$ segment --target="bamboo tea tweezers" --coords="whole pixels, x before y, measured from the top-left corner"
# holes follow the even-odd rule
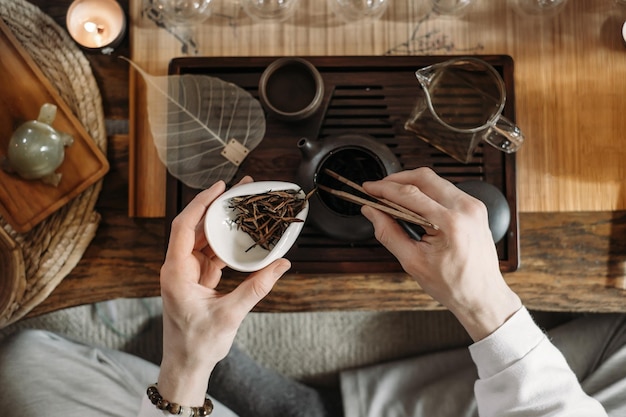
[[[372,201],[349,193],[344,191],[336,190],[320,184],[317,185],[318,188],[335,196],[356,204],[365,205],[375,208],[388,214],[395,218],[418,225],[431,228],[439,231],[439,227],[421,216],[397,204],[385,199],[376,197],[366,192],[361,186],[333,171],[329,169],[324,169],[324,173],[346,185],[376,200]]]

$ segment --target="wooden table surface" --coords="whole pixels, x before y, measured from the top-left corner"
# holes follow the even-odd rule
[[[383,18],[373,23],[343,23],[337,20],[327,6],[328,0],[302,0],[294,17],[283,24],[259,24],[252,21],[232,1],[216,0],[214,14],[192,33],[200,56],[260,56],[293,55],[310,56],[507,54],[514,59],[516,119],[527,139],[517,155],[518,187],[518,205],[521,212],[626,210],[626,149],[622,132],[626,131],[624,112],[624,93],[626,89],[626,50],[621,35],[621,26],[626,18],[626,6],[618,6],[614,0],[569,0],[560,14],[550,18],[523,17],[511,7],[516,0],[497,1],[477,0],[467,14],[458,18],[442,17],[428,12],[429,0],[392,0]],[[141,82],[132,83],[131,118],[134,129],[131,133],[131,213],[140,216],[162,215],[164,211],[164,169],[156,157],[147,120]],[[159,29],[142,13],[142,0],[130,0],[130,12],[134,22],[131,49],[132,59],[151,75],[165,75],[171,58],[183,55],[180,41],[166,30]]]
[[[603,148],[604,152],[616,153],[615,158],[595,162],[584,175],[569,179],[590,184],[575,191],[597,190],[588,195],[580,194],[575,199],[595,198],[608,200],[611,204],[585,208],[523,210],[520,214],[520,242],[521,264],[517,272],[506,274],[506,279],[530,309],[549,311],[626,312],[626,211],[623,174],[626,165],[622,146]],[[163,258],[166,225],[163,217],[143,218],[129,216],[129,137],[124,134],[110,136],[108,156],[111,168],[105,179],[97,209],[102,215],[102,221],[95,238],[74,270],[29,317],[61,308],[113,298],[153,296],[159,294],[158,275]],[[317,275],[287,274],[277,285],[271,295],[258,306],[259,311],[365,310],[437,309],[442,308],[420,289],[405,273],[348,275],[334,274]],[[516,97],[522,96],[524,105],[517,103],[519,123],[529,123],[523,109],[537,106],[546,117],[536,125],[558,125],[575,134],[578,142],[583,135],[601,136],[608,134],[613,141],[623,141],[620,135],[625,130],[624,121],[612,107],[605,110],[610,123],[588,117],[590,113],[578,110],[574,119],[555,119],[553,103],[562,101],[559,95],[566,87],[558,74],[541,74],[556,85],[549,91],[533,92],[534,86],[517,86]],[[129,74],[127,64],[113,56],[88,55],[103,95],[105,114],[110,126],[123,125],[129,118]],[[587,73],[577,68],[577,82],[568,86],[595,98],[595,90],[607,91],[616,88],[615,77],[605,86],[606,77]],[[69,1],[32,0],[61,24]],[[603,64],[607,71],[620,67],[623,77],[625,49],[617,50],[619,44],[611,40],[612,59]],[[607,7],[607,23],[596,26],[605,40],[612,37],[617,12]],[[570,155],[577,171],[587,157],[595,158],[593,149],[585,146],[587,153]],[[609,106],[598,97],[587,102],[575,104],[581,109]],[[241,279],[237,276],[222,281],[223,289],[232,288]],[[567,152],[567,146],[543,141],[554,152]],[[535,180],[538,185],[559,172],[542,173]],[[129,39],[115,53],[130,56]],[[585,3],[579,14],[589,14],[589,3],[599,4],[599,0]],[[622,99],[616,89],[605,101]],[[568,39],[560,41],[569,48],[577,47]],[[540,67],[538,62],[521,63],[516,64]],[[541,26],[558,24],[554,22],[532,23]],[[614,177],[608,184],[597,178]],[[531,172],[523,171],[520,175],[537,176]],[[598,60],[598,56],[590,54],[589,60]],[[616,143],[605,138],[604,144]],[[568,188],[558,192],[567,194]]]

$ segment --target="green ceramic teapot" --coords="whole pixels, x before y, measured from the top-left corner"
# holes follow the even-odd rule
[[[55,170],[62,164],[65,156],[65,147],[71,145],[74,140],[71,135],[55,130],[51,125],[56,116],[57,106],[46,102],[41,108],[37,120],[27,121],[17,128],[12,135],[7,152],[7,158],[3,163],[3,168],[8,172],[15,172],[21,177],[28,180],[40,180],[47,184],[58,186],[62,175]]]

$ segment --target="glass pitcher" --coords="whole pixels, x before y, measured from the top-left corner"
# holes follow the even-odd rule
[[[414,133],[421,139],[427,142],[461,162],[469,163],[478,144],[483,141],[506,153],[516,152],[524,141],[524,136],[515,124],[502,116],[506,95],[504,82],[493,66],[480,59],[469,57],[453,59],[426,67],[416,71],[416,76],[421,86],[415,106],[404,128]]]

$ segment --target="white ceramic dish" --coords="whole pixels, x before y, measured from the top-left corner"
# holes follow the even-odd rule
[[[224,193],[210,205],[205,216],[204,229],[207,240],[216,255],[229,267],[240,272],[251,272],[259,270],[285,255],[295,242],[302,229],[308,213],[309,207],[308,201],[305,205],[303,210],[296,216],[304,221],[291,223],[277,244],[269,251],[257,246],[246,252],[254,243],[253,239],[246,233],[238,229],[234,222],[236,215],[235,211],[229,207],[229,201],[232,197],[264,193],[269,191],[288,190],[301,190],[300,186],[294,183],[275,181],[258,181],[234,187]]]

